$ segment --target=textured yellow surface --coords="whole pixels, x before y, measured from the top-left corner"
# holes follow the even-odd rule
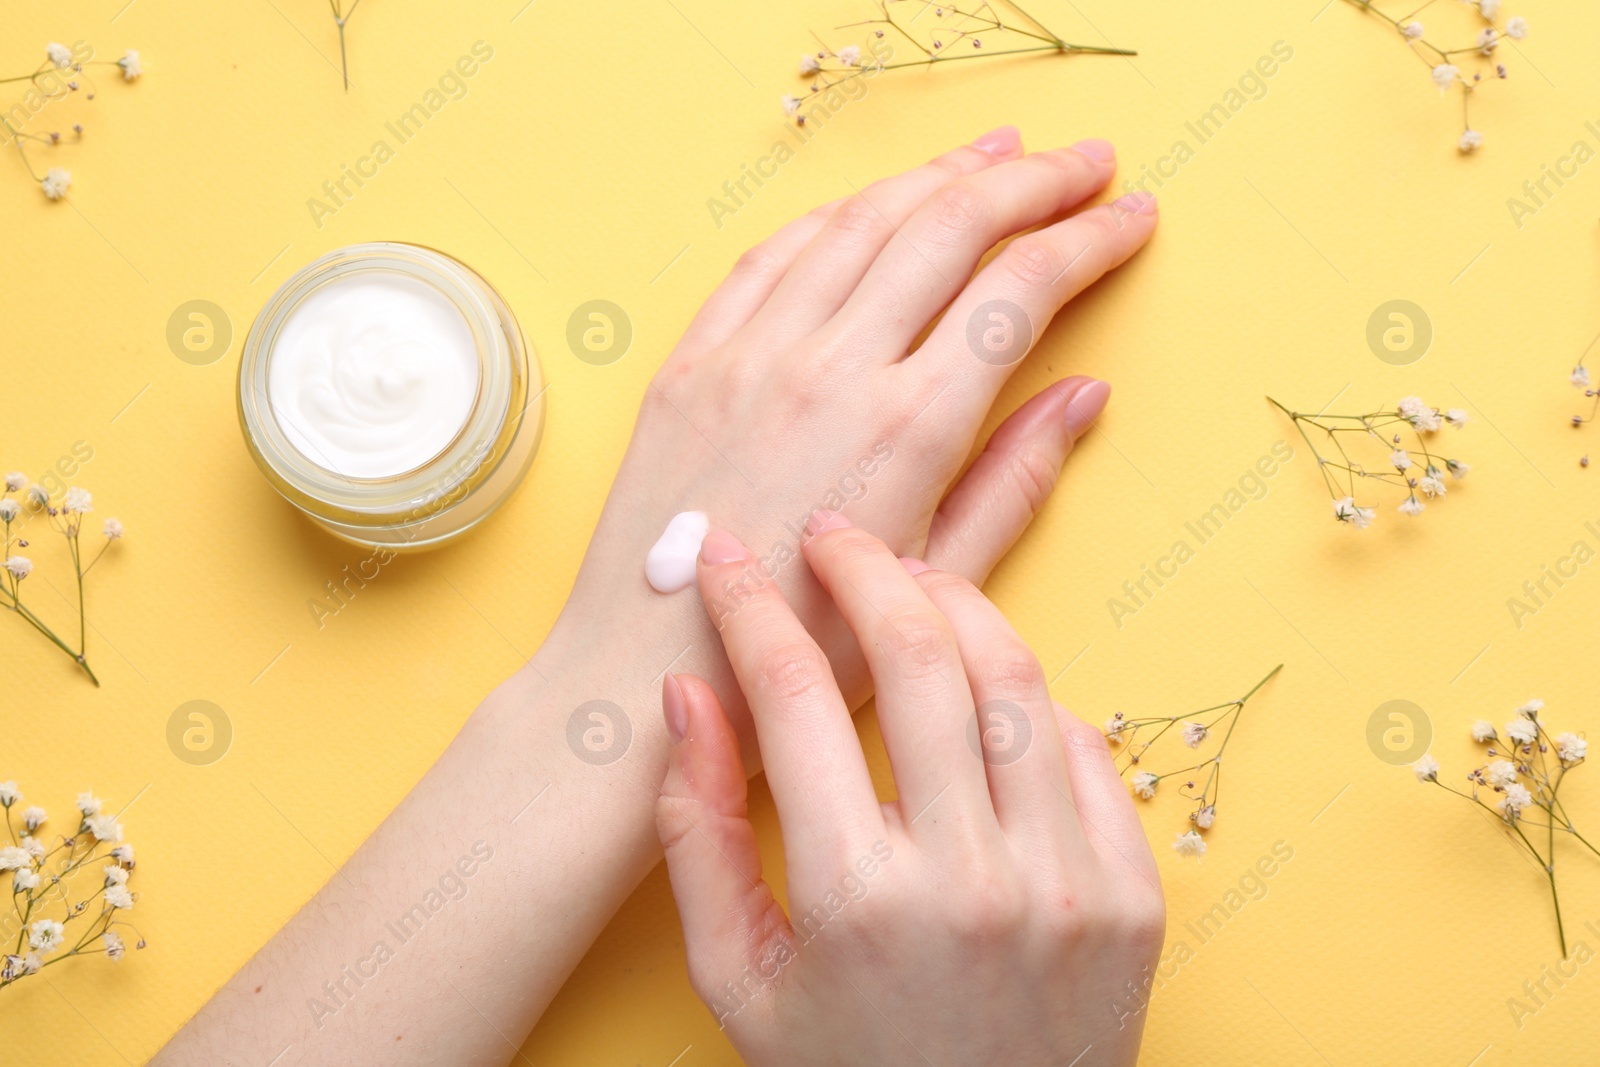
[[[1370,713],[1392,698],[1424,708],[1448,776],[1475,757],[1464,728],[1537,694],[1559,726],[1600,729],[1592,679],[1600,579],[1587,565],[1518,627],[1506,602],[1580,540],[1600,548],[1599,471],[1577,466],[1600,430],[1564,425],[1583,406],[1563,377],[1598,332],[1600,163],[1569,164],[1564,184],[1519,226],[1505,203],[1581,142],[1600,150],[1600,11],[1529,0],[1530,40],[1502,51],[1513,78],[1480,94],[1481,153],[1457,156],[1458,111],[1383,25],[1339,0],[1190,4],[1034,0],[1035,13],[1068,39],[1137,47],[1140,57],[987,61],[879,78],[719,226],[706,202],[787,134],[776,103],[810,34],[865,16],[858,0],[753,5],[726,0],[366,2],[351,21],[351,92],[340,92],[336,30],[321,0],[255,0],[226,6],[90,0],[63,11],[35,5],[7,13],[0,76],[29,68],[46,40],[87,41],[102,59],[139,47],[149,73],[133,87],[100,70],[98,99],[52,105],[29,129],[86,123],[84,143],[33,156],[74,171],[70,202],[46,203],[9,150],[0,160],[4,245],[0,465],[41,475],[81,440],[94,450],[74,478],[131,532],[92,576],[91,653],[105,684],[98,691],[15,619],[0,617],[0,775],[59,813],[88,785],[120,807],[139,854],[137,919],[151,946],[121,963],[77,961],[0,995],[4,1063],[140,1063],[328,877],[428,766],[482,695],[533,651],[558,609],[623,448],[642,387],[698,304],[742,249],[794,214],[1008,121],[1035,147],[1112,137],[1128,176],[1186,141],[1194,152],[1160,191],[1164,221],[1150,248],[1062,317],[1001,399],[1005,410],[1057,375],[1087,371],[1116,384],[1111,410],[990,590],[1043,659],[1058,697],[1086,715],[1176,712],[1234,697],[1280,660],[1286,669],[1251,705],[1230,749],[1223,810],[1202,865],[1166,847],[1184,817],[1174,796],[1145,806],[1172,913],[1168,947],[1195,950],[1155,999],[1146,1036],[1149,1064],[1588,1063],[1600,1033],[1600,964],[1590,962],[1516,1023],[1506,1003],[1560,957],[1543,877],[1469,807],[1376,758],[1365,737]],[[306,601],[364,554],[317,533],[270,492],[241,447],[232,400],[239,344],[256,308],[292,270],[333,247],[372,239],[412,240],[448,250],[482,271],[513,304],[552,384],[545,443],[521,494],[475,539],[439,554],[395,562],[319,630]],[[737,1061],[687,987],[675,910],[659,869],[613,923],[523,1049],[529,1063],[699,1065]],[[1476,471],[1416,522],[1385,509],[1371,531],[1336,528],[1309,455],[1262,395],[1305,408],[1371,409],[1412,393],[1476,416],[1452,444]],[[1115,624],[1107,605],[1280,440],[1297,453],[1139,612]],[[564,343],[571,309],[599,297],[627,308],[637,333],[627,358],[607,368],[580,363]],[[1364,338],[1372,309],[1402,297],[1426,309],[1436,334],[1426,359],[1402,368],[1375,359]],[[171,711],[192,698],[216,702],[233,722],[232,751],[210,767],[181,763],[165,742]],[[194,298],[225,308],[235,335],[225,359],[193,367],[167,348],[168,315]],[[1561,870],[1572,938],[1600,951],[1600,862],[1566,851]],[[404,145],[385,130],[481,40],[494,56]],[[1185,129],[1279,41],[1293,54],[1207,143]],[[1186,929],[1280,841],[1294,856],[1203,945]],[[351,200],[317,223],[306,202],[384,139],[395,150]],[[1478,26],[1455,0],[1439,0],[1423,16],[1441,39],[1467,41]],[[1600,824],[1600,770],[1581,770],[1566,789],[1575,818]],[[777,823],[759,783],[754,803],[766,852],[778,863]],[[870,713],[861,722],[881,778],[885,768]],[[35,552],[58,582],[65,560]]]

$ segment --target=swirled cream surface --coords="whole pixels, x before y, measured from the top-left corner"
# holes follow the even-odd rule
[[[293,309],[273,344],[268,372],[268,393],[273,413],[289,442],[313,463],[349,478],[385,478],[415,470],[442,452],[466,424],[479,388],[479,360],[471,329],[455,305],[431,285],[395,270],[348,274],[317,288]]]

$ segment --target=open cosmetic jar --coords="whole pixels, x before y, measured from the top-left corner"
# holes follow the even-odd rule
[[[400,551],[436,546],[480,523],[513,492],[531,463],[544,425],[543,388],[538,367],[507,304],[483,278],[460,262],[431,248],[379,241],[336,250],[296,272],[270,298],[249,330],[240,364],[238,406],[246,444],[265,477],[281,495],[333,534],[357,544]]]

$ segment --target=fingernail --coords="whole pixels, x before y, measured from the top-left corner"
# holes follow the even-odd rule
[[[680,684],[674,674],[667,673],[663,681],[662,702],[665,723],[672,744],[679,744],[686,735],[688,727],[688,718],[686,701]]]
[[[1152,215],[1156,213],[1156,200],[1153,195],[1143,191],[1134,191],[1119,198],[1112,203],[1118,207],[1129,213],[1135,214]]]
[[[902,557],[898,560],[904,567],[908,573],[914,576],[933,569],[929,565],[922,561],[911,557]]]
[[[839,513],[820,509],[813,512],[806,523],[805,531],[808,536],[813,538],[827,531],[850,528],[852,524],[846,517]]]
[[[712,566],[716,566],[750,559],[749,553],[739,540],[725,530],[715,529],[708,533],[702,542],[700,556],[703,563]]]
[[[1115,149],[1111,142],[1101,139],[1085,139],[1071,146],[1072,150],[1100,163],[1110,163],[1114,161],[1116,156]]]
[[[1074,439],[1082,436],[1105,409],[1111,393],[1111,386],[1102,380],[1091,379],[1069,395],[1065,416],[1067,426]]]
[[[1013,154],[1019,151],[1021,146],[1020,132],[1016,126],[1004,126],[984,134],[972,142],[973,146],[995,156],[1004,156]]]

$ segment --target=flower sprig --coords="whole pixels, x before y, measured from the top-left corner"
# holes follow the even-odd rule
[[[1499,730],[1490,721],[1478,720],[1470,729],[1473,741],[1487,745],[1486,762],[1467,773],[1468,789],[1447,785],[1439,779],[1440,763],[1429,753],[1412,765],[1416,777],[1464,798],[1490,814],[1502,825],[1513,844],[1527,853],[1547,877],[1556,914],[1557,929],[1563,958],[1568,954],[1555,871],[1557,841],[1569,838],[1599,857],[1600,851],[1577,830],[1560,794],[1567,773],[1586,762],[1587,742],[1583,735],[1567,732],[1552,734],[1541,719],[1544,701],[1532,700],[1517,709],[1512,720]]]
[[[132,83],[144,73],[139,51],[130,50],[117,61],[94,61],[92,49],[80,41],[76,50],[52,41],[45,47],[45,58],[36,69],[28,73],[0,78],[0,85],[27,83],[39,104],[30,106],[25,99],[22,111],[36,111],[49,101],[63,98],[86,87],[85,96],[89,101],[95,99],[96,89],[86,69],[95,65],[116,67],[124,80]],[[35,169],[28,155],[26,142],[34,142],[53,148],[64,143],[60,130],[42,134],[23,132],[7,113],[0,112],[0,134],[14,144],[30,176],[49,200],[58,200],[65,196],[72,179],[71,172],[58,166],[48,167],[42,177]],[[71,128],[74,140],[81,140],[84,132],[81,123],[74,123]]]
[[[1442,94],[1459,86],[1462,96],[1462,132],[1456,144],[1460,152],[1469,153],[1480,147],[1483,141],[1482,133],[1472,127],[1469,110],[1473,94],[1483,83],[1483,72],[1475,72],[1469,77],[1459,68],[1462,57],[1485,60],[1493,57],[1502,40],[1523,40],[1528,34],[1527,20],[1519,15],[1509,18],[1502,29],[1496,23],[1503,0],[1463,0],[1485,24],[1470,46],[1442,49],[1425,38],[1425,25],[1415,17],[1435,1],[1427,0],[1409,14],[1395,17],[1377,8],[1372,0],[1346,0],[1351,4],[1390,24],[1411,52],[1429,68],[1430,77]],[[1508,74],[1505,64],[1497,62],[1492,69],[1497,80],[1505,80]]]
[[[97,687],[100,683],[86,660],[85,576],[113,542],[122,539],[126,530],[117,518],[107,518],[101,528],[105,542],[86,563],[81,539],[85,515],[94,509],[91,493],[79,487],[68,488],[59,506],[52,504],[49,493],[43,486],[29,486],[26,476],[17,471],[5,476],[0,499],[0,527],[4,531],[0,549],[0,608],[13,612],[73,659]],[[76,649],[49,627],[24,599],[24,584],[35,568],[31,557],[20,553],[32,546],[24,526],[41,515],[66,540],[76,579],[79,622],[79,633]]]
[[[1107,720],[1104,731],[1109,743],[1122,747],[1117,759],[1120,773],[1126,776],[1131,770],[1130,787],[1137,796],[1148,801],[1156,796],[1160,783],[1167,778],[1185,778],[1178,791],[1194,804],[1188,819],[1194,827],[1178,835],[1172,846],[1181,855],[1202,856],[1207,849],[1202,833],[1213,826],[1217,816],[1223,756],[1246,703],[1270,680],[1283,669],[1280,663],[1240,698],[1176,716],[1127,717],[1120,711]],[[1174,730],[1189,749],[1198,749],[1214,735],[1220,734],[1220,740],[1213,754],[1189,766],[1159,773],[1138,768],[1151,747]]]
[[[1448,472],[1453,479],[1463,479],[1471,469],[1469,464],[1454,458],[1446,458],[1430,444],[1430,436],[1446,424],[1459,430],[1471,419],[1464,409],[1444,410],[1428,406],[1419,397],[1403,397],[1394,409],[1346,415],[1296,413],[1269,396],[1268,400],[1291,418],[1300,434],[1317,459],[1318,469],[1331,495],[1335,519],[1363,530],[1373,523],[1377,509],[1357,503],[1365,484],[1372,482],[1398,487],[1406,494],[1396,510],[1414,518],[1426,508],[1422,498],[1443,499],[1448,489],[1442,477]],[[1363,438],[1377,443],[1385,452],[1386,465],[1371,471],[1351,455],[1349,448]],[[1320,452],[1307,428],[1319,431],[1330,455]],[[1416,447],[1404,448],[1403,435],[1413,436]]]
[[[341,59],[341,71],[343,79],[344,91],[348,93],[349,86],[346,44],[346,25],[362,0],[354,0],[346,10],[343,6],[343,0],[329,0],[332,13],[338,31]]]
[[[821,94],[851,80],[894,69],[925,68],[952,61],[1040,53],[1136,56],[1136,51],[1107,47],[1080,45],[1067,42],[1010,0],[996,0],[1017,17],[1004,14],[989,0],[957,0],[951,4],[929,0],[874,0],[878,17],[838,27],[842,30],[863,30],[871,33],[866,55],[859,43],[833,49],[825,45],[800,57],[799,75],[811,79],[809,94]],[[792,93],[781,98],[784,112],[802,126],[806,117],[798,114],[805,101]],[[890,39],[909,45],[919,58],[893,62]],[[916,25],[930,12],[934,16],[925,29]]]
[[[1574,387],[1582,390],[1585,398],[1593,398],[1588,415],[1573,415],[1569,423],[1575,428],[1595,420],[1597,412],[1600,412],[1600,389],[1592,385],[1590,374],[1584,363],[1587,352],[1570,373],[1569,380]],[[1580,465],[1588,467],[1588,457],[1586,453],[1580,460]]]
[[[128,884],[135,863],[133,847],[123,841],[123,828],[117,816],[104,810],[103,802],[90,791],[78,794],[76,830],[48,844],[39,833],[49,818],[45,809],[32,805],[13,815],[24,798],[14,781],[0,782],[0,807],[4,808],[8,844],[0,844],[0,874],[9,873],[13,916],[17,925],[14,941],[6,928],[0,943],[0,989],[75,956],[103,955],[115,962],[126,954],[126,944],[118,928],[131,930],[138,950],[147,944],[126,917],[137,899]]]

